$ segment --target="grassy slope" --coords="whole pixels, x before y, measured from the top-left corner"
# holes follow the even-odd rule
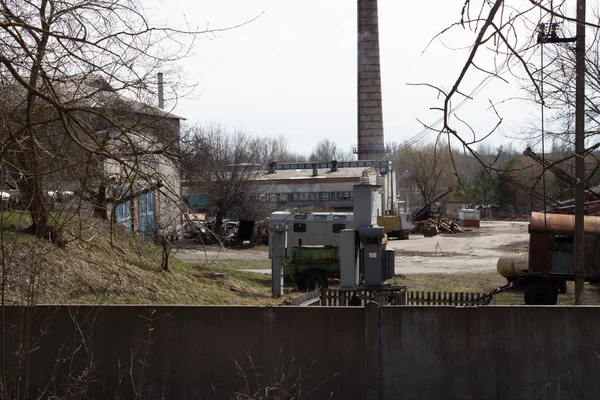
[[[94,220],[78,221],[72,221],[66,224],[73,234],[64,236],[67,242],[63,247],[18,231],[29,224],[27,218],[17,213],[3,213],[0,241],[2,248],[2,264],[6,273],[6,303],[26,304],[30,300],[29,293],[36,293],[36,302],[45,304],[72,303],[113,304],[276,304],[280,302],[270,296],[270,278],[260,275],[221,267],[216,263],[191,267],[175,259],[171,259],[171,271],[163,272],[160,267],[161,249],[154,244],[140,239],[118,226],[111,226],[104,221]]]

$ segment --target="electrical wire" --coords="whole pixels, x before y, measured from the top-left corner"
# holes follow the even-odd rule
[[[406,141],[385,158],[385,161],[389,161],[399,153],[409,147],[423,139],[427,134],[444,121],[443,116],[434,123],[426,127],[418,133]],[[496,75],[500,75],[512,66],[507,61],[503,65],[496,73],[495,75],[488,75],[455,107],[453,109],[450,115],[454,115],[455,111],[459,109],[488,85]],[[518,52],[520,52],[530,46],[524,44]]]

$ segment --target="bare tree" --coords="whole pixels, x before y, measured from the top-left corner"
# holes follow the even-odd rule
[[[570,42],[565,43],[559,42],[555,44],[552,40],[548,43],[543,43],[538,46],[539,58],[532,58],[527,66],[531,71],[532,81],[526,83],[529,98],[542,106],[544,112],[543,119],[544,127],[539,121],[525,133],[530,141],[541,142],[542,127],[552,142],[552,147],[561,147],[572,142],[575,129],[575,95],[576,61],[574,44]],[[585,82],[586,91],[585,100],[586,136],[589,144],[594,142],[594,137],[600,133],[600,107],[598,102],[600,95],[600,44],[596,38],[598,29],[590,29],[593,38],[586,47],[585,62],[586,67]],[[547,35],[557,40],[573,40],[576,36],[574,25],[562,22],[557,18],[550,24],[542,24],[538,29],[540,35]]]
[[[328,162],[334,160],[352,160],[352,151],[344,151],[338,148],[336,143],[331,141],[328,139],[323,139],[317,143],[314,148],[307,161]]]
[[[297,162],[304,162],[307,158],[300,154],[291,151],[285,137],[280,135],[280,136],[272,138],[262,138],[264,150],[262,157],[263,162],[275,161],[280,163]]]
[[[185,151],[184,169],[186,178],[198,184],[198,189],[208,197],[210,206],[216,214],[215,231],[219,233],[224,217],[236,217],[253,218],[261,212],[258,200],[260,193],[260,187],[255,180],[264,172],[264,140],[251,136],[240,130],[228,132],[222,126],[214,125],[207,127],[196,127],[190,130],[189,136],[185,141]]]
[[[454,178],[452,174],[452,166],[445,144],[439,143],[437,144],[431,144],[403,146],[395,154],[395,163],[398,171],[404,171],[401,175],[405,182],[403,183],[418,188],[425,203],[430,200],[443,189],[453,186],[454,182]]]
[[[561,139],[573,147],[574,133],[572,126],[574,99],[574,57],[572,44],[543,44],[546,61],[541,74],[540,55],[543,45],[538,45],[543,35],[566,39],[571,36],[575,26],[575,17],[568,14],[571,10],[565,1],[545,1],[531,0],[527,3],[505,0],[490,1],[480,0],[467,0],[464,4],[458,21],[442,31],[440,36],[451,30],[460,29],[473,31],[474,35],[473,41],[462,69],[449,90],[426,84],[440,94],[443,103],[438,109],[442,112],[443,126],[437,131],[460,145],[471,155],[488,168],[489,164],[480,159],[480,155],[475,147],[497,131],[504,118],[494,105],[511,99],[501,98],[490,99],[490,116],[496,119],[487,132],[474,131],[467,120],[458,117],[456,111],[462,103],[474,99],[481,87],[494,80],[509,82],[509,78],[527,87],[531,100],[543,103],[552,123],[548,132],[561,134]],[[596,77],[591,76],[587,80],[588,94],[586,104],[588,144],[592,147],[596,139],[592,139],[597,129],[595,120],[597,89]],[[541,138],[540,124],[535,124],[534,129],[527,132],[528,144],[536,144]],[[587,22],[587,26],[592,34],[588,46],[591,50],[597,47],[598,25]],[[598,69],[597,55],[592,50],[587,56],[588,70]],[[547,22],[552,32],[542,32],[540,27]],[[483,77],[479,83],[473,86],[472,76]],[[492,166],[488,171],[493,172],[498,166]]]
[[[128,186],[130,191],[121,191],[125,197],[136,193],[133,183],[137,181],[158,182],[156,168],[152,168],[152,157],[142,160],[142,155],[176,154],[176,129],[162,129],[173,122],[168,113],[142,105],[154,95],[156,73],[187,54],[193,38],[206,32],[174,30],[168,27],[152,26],[143,14],[143,7],[134,0],[106,0],[92,1],[38,0],[31,2],[1,2],[0,7],[0,117],[2,121],[2,172],[20,191],[32,221],[31,232],[39,236],[47,236],[49,225],[57,225],[47,193],[68,188],[77,194],[79,204],[90,200],[99,214],[104,213],[106,198],[114,198],[114,187]],[[106,174],[107,163],[111,164],[112,174]]]

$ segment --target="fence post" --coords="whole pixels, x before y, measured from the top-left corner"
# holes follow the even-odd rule
[[[376,302],[368,301],[365,305],[365,385],[365,400],[380,400],[380,319],[379,306]]]
[[[395,298],[395,305],[408,305],[408,293],[407,291],[403,291],[403,292],[398,293]]]

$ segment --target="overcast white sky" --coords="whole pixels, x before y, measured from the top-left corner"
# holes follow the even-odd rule
[[[250,133],[262,136],[284,136],[293,151],[308,154],[316,142],[324,138],[335,141],[341,149],[349,149],[356,141],[356,43],[356,0],[308,0],[304,1],[268,0],[223,0],[213,1],[166,0],[160,15],[173,23],[184,15],[191,25],[223,27],[239,24],[262,14],[257,20],[245,26],[218,34],[214,40],[204,39],[197,42],[193,56],[182,65],[189,81],[199,85],[194,97],[180,100],[175,109],[176,113],[187,118],[190,123],[220,123],[230,128],[241,128]],[[434,91],[425,87],[406,86],[410,83],[429,83],[450,89],[467,55],[466,51],[450,50],[471,44],[473,36],[458,30],[434,41],[425,53],[421,54],[435,34],[459,19],[463,0],[431,0],[426,2],[387,0],[379,0],[381,58],[385,137],[386,142],[400,142],[410,139],[422,130],[417,118],[431,125],[442,114],[429,108],[442,106]],[[520,94],[516,84],[493,82],[477,95],[476,101],[462,107],[458,113],[461,118],[469,121],[481,136],[496,124],[495,115],[489,108],[488,98],[496,102]],[[497,106],[504,120],[502,132],[509,135],[523,127],[538,116],[537,109],[519,101],[511,101]],[[481,80],[481,75],[473,76],[463,91],[470,92]],[[492,140],[494,146],[509,141],[498,133]],[[423,139],[430,141],[436,137],[431,132]]]

